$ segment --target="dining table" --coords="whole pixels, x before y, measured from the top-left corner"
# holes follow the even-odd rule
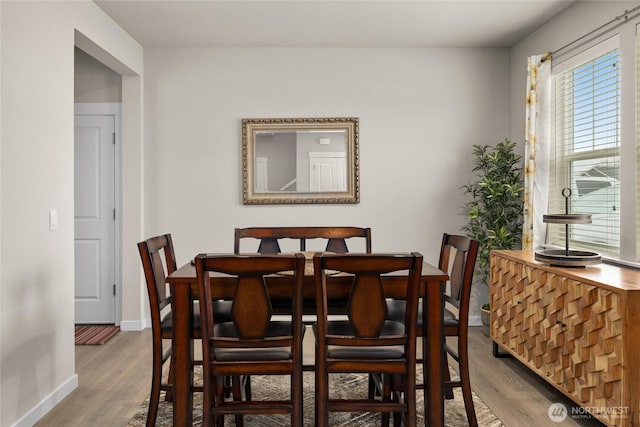
[[[197,276],[193,262],[188,262],[169,275],[167,279],[172,296],[172,305],[171,310],[173,329],[172,349],[173,389],[173,426],[183,427],[192,425],[194,348],[192,336],[192,318],[193,302],[198,296]],[[425,367],[423,372],[425,412],[425,425],[432,427],[444,426],[444,396],[443,391],[445,367],[443,361],[444,330],[443,325],[444,301],[444,288],[449,277],[447,273],[424,261],[421,278],[421,286],[423,322],[425,334],[422,338]],[[212,297],[218,299],[232,299],[236,280],[224,274],[212,274],[210,280],[214,293]],[[386,298],[399,298],[406,295],[407,275],[389,274],[382,277]],[[352,278],[345,276],[332,276],[327,284],[329,297],[338,300],[347,298],[351,287]],[[274,300],[287,297],[290,292],[290,287],[284,277],[275,275],[265,278],[270,297]],[[315,314],[315,280],[312,267],[305,270],[303,295],[308,312],[305,314]],[[273,309],[277,313],[277,305]]]

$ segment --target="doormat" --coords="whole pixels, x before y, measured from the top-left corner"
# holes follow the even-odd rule
[[[77,325],[75,328],[75,345],[100,345],[105,343],[120,331],[120,327],[112,325]]]

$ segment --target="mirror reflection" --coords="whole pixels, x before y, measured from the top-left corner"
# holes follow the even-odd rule
[[[293,131],[289,130],[263,131],[256,131],[255,138],[255,175],[254,192],[280,191],[303,192],[347,191],[347,162],[346,130],[323,130],[305,129]]]
[[[268,203],[358,203],[357,119],[317,118],[315,119],[243,119],[243,187],[245,204]]]

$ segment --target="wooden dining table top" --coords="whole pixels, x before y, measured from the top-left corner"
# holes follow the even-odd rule
[[[329,274],[328,287],[328,292],[330,299],[348,298],[352,280],[354,276],[347,274]],[[197,296],[196,268],[193,262],[188,262],[172,273],[167,280],[171,284],[190,284],[192,293]],[[235,277],[216,272],[210,273],[211,279],[217,285],[211,297],[223,299],[229,299],[233,297],[236,281]],[[274,298],[290,296],[290,277],[286,274],[276,274],[266,277],[266,283],[269,290],[269,295]],[[386,296],[391,298],[402,297],[406,294],[406,275],[396,273],[384,276],[383,284]],[[313,273],[313,259],[307,259],[306,264],[312,268],[305,268],[303,296],[306,299],[315,299],[315,277]],[[422,277],[432,281],[438,281],[443,282],[448,280],[448,274],[424,261],[422,269]],[[421,281],[420,295],[424,294],[425,281]]]

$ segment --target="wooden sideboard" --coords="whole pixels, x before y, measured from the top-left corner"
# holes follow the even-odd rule
[[[493,341],[579,405],[579,413],[568,413],[579,417],[590,413],[609,426],[640,426],[640,271],[604,264],[577,268],[553,267],[535,261],[533,251],[491,251],[490,302],[491,307],[490,336]]]

